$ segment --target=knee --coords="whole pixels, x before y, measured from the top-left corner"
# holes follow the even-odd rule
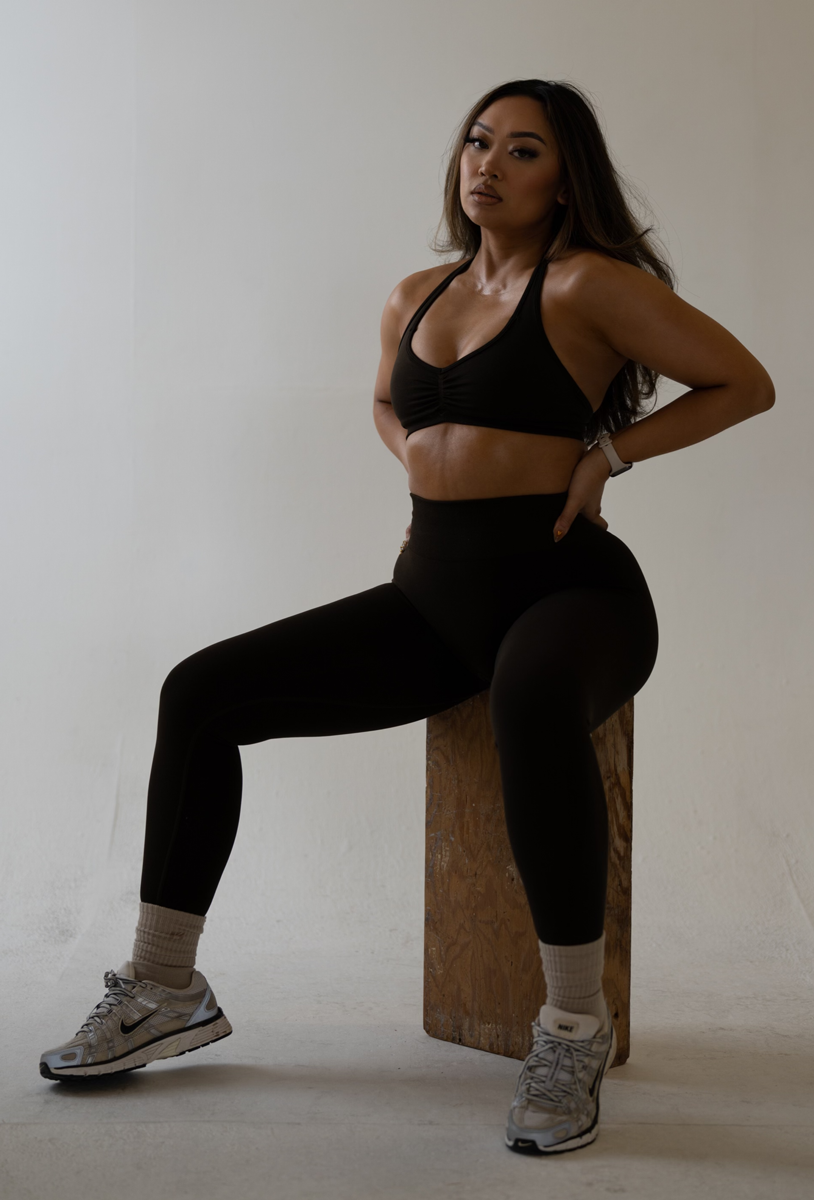
[[[171,721],[198,719],[207,694],[212,690],[209,685],[211,674],[207,650],[201,650],[183,660],[171,669],[164,681],[160,691],[159,706],[160,720]]]

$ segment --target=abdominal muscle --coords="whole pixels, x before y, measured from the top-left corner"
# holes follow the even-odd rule
[[[446,422],[413,432],[406,440],[404,462],[407,470],[409,491],[426,499],[439,500],[461,500],[516,495],[564,492],[568,490],[574,469],[586,450],[583,442],[569,438],[504,430]]]

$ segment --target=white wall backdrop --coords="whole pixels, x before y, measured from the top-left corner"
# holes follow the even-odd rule
[[[381,306],[399,278],[436,261],[427,244],[439,216],[443,155],[454,127],[477,94],[510,77],[570,78],[595,96],[617,162],[648,195],[687,300],[729,327],[766,365],[778,389],[775,408],[700,445],[646,462],[606,488],[605,515],[642,564],[660,614],[661,648],[654,674],[636,700],[634,899],[638,963],[684,951],[809,963],[814,940],[811,805],[812,554],[811,231],[814,7],[802,0],[515,0],[498,6],[485,0],[28,0],[3,6],[0,48],[2,139],[2,634],[3,935],[8,955],[28,955],[33,941],[64,969],[86,931],[126,958],[135,913],[145,797],[160,684],[174,662],[212,641],[388,580],[410,514],[405,472],[377,438],[371,414]],[[268,948],[339,946],[414,950],[423,935],[423,722],[401,729],[335,739],[285,740],[246,749],[243,827],[206,928]],[[685,389],[665,386],[662,404]]]

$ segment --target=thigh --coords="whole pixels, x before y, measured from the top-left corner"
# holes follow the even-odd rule
[[[658,646],[658,624],[649,591],[593,587],[574,587],[555,592],[534,603],[515,620],[503,637],[496,659],[491,698],[494,727],[511,722],[531,722],[529,729],[541,730],[540,722],[557,725],[561,718],[572,721],[575,711],[591,732],[643,687],[654,667]]]
[[[207,647],[180,663],[169,675],[162,691],[162,706],[181,713],[191,733],[204,730],[238,744],[249,744],[273,737],[318,736],[384,728],[414,721],[453,706],[485,686],[454,654],[394,584],[387,583],[290,616]]]

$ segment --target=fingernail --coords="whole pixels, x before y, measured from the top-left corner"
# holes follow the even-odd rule
[[[555,542],[564,535],[564,530],[559,528],[555,530],[554,537]]]

